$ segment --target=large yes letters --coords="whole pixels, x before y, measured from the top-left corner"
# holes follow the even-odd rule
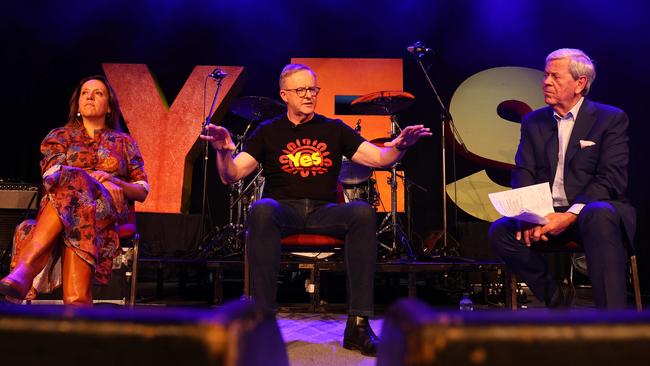
[[[215,66],[196,66],[170,108],[158,87],[147,66],[142,64],[114,64],[108,63],[102,65],[105,73],[119,98],[121,110],[130,133],[137,141],[144,159],[151,190],[145,203],[136,205],[137,211],[163,213],[188,212],[193,163],[198,151],[198,140],[203,120],[203,89],[205,78]],[[223,81],[213,119],[223,115],[226,111],[222,104],[223,100],[235,93],[244,67],[225,67],[221,68],[229,74]],[[208,104],[216,88],[216,83],[208,80],[206,94]]]
[[[500,117],[497,113],[498,107],[508,102],[524,105],[526,109],[533,110],[544,106],[543,96],[541,90],[542,71],[519,67],[499,67],[480,72],[468,78],[461,84],[453,95],[450,107],[458,132],[471,154],[484,164],[500,166],[514,164],[514,158],[519,141],[520,125]],[[447,185],[449,195],[458,207],[472,216],[488,221],[493,221],[501,217],[489,201],[487,194],[508,189],[493,182],[483,169],[478,172]],[[454,198],[453,191],[458,193]]]
[[[140,64],[103,64],[104,71],[119,97],[124,118],[130,132],[136,139],[143,155],[152,190],[146,202],[137,206],[138,211],[165,213],[187,212],[191,183],[193,160],[198,154],[197,143],[203,117],[203,88],[205,76],[215,68],[211,66],[196,66],[171,106],[167,104],[147,66]],[[519,124],[509,121],[498,114],[497,109],[508,101],[518,103],[528,109],[536,109],[544,105],[540,84],[543,75],[539,70],[517,67],[499,67],[480,72],[470,77],[459,86],[452,98],[450,108],[458,131],[470,152],[484,166],[501,166],[513,164],[519,137]],[[403,90],[402,59],[361,59],[295,58],[291,62],[309,64],[317,73],[322,90],[319,96],[318,113],[339,118],[352,127],[361,118],[362,135],[369,140],[390,135],[389,116],[336,115],[336,96],[359,96],[382,90]],[[482,170],[448,185],[450,196],[457,206],[472,216],[492,222],[499,217],[487,198],[488,193],[508,189],[493,182]],[[224,79],[213,120],[225,114],[227,105],[222,102],[236,95],[240,86],[243,67],[221,67],[229,76]],[[376,176],[380,198],[390,197],[390,190],[383,177]],[[403,188],[398,186],[398,211],[404,211]],[[209,98],[215,91],[216,83],[209,81],[206,94]],[[390,211],[390,200],[382,199],[383,205],[379,211]]]

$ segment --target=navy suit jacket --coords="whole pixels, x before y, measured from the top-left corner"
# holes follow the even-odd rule
[[[584,99],[577,116],[569,141],[565,156],[564,171],[564,186],[569,204],[607,201],[616,208],[621,218],[628,240],[632,243],[636,225],[636,211],[629,203],[625,195],[628,177],[627,170],[629,155],[627,129],[629,122],[627,115],[621,109]],[[557,168],[559,147],[557,124],[551,107],[544,107],[528,114],[522,119],[520,144],[515,158],[516,165],[512,172],[512,187],[516,188],[546,182],[552,186]],[[580,140],[593,141],[594,145],[581,148]]]

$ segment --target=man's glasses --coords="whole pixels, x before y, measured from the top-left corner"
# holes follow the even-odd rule
[[[310,87],[306,88],[302,87],[301,88],[289,89],[283,89],[287,91],[292,91],[296,93],[298,97],[302,97],[301,98],[306,96],[308,91],[312,96],[317,96],[321,88],[319,87]]]

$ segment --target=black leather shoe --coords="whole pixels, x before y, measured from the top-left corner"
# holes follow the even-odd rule
[[[351,316],[348,317],[344,334],[343,345],[344,348],[352,350],[356,349],[360,351],[362,355],[375,357],[377,353],[377,345],[379,340],[371,328],[367,317]]]
[[[571,307],[575,294],[575,289],[571,282],[560,281],[557,288],[555,292],[549,301],[547,301],[547,307],[555,309],[567,309]]]

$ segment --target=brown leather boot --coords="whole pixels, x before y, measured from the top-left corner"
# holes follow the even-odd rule
[[[23,300],[27,295],[31,288],[33,279],[39,273],[31,269],[26,264],[21,264],[14,269],[8,276],[0,280],[0,298],[4,299],[6,297],[16,300]]]
[[[20,248],[17,248],[18,257],[16,261],[16,265],[9,275],[0,280],[0,300],[7,296],[19,300],[23,300],[31,288],[34,277],[44,268],[51,256],[55,245],[63,227],[55,209],[48,203],[42,210],[37,220],[31,239]]]
[[[63,300],[65,305],[80,306],[93,306],[92,290],[93,268],[87,262],[74,252],[72,248],[66,246],[63,251],[63,266],[62,270],[63,294]]]

